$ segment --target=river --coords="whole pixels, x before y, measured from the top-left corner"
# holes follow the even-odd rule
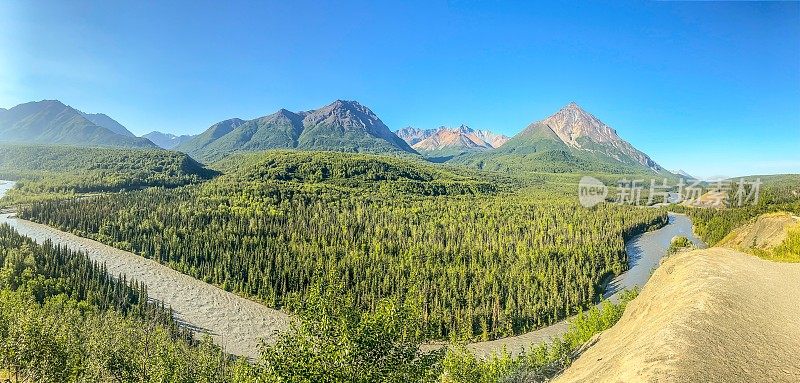
[[[0,215],[0,224],[7,223],[14,227],[22,234],[30,237],[39,242],[49,239],[54,243],[65,245],[73,249],[85,251],[91,258],[105,263],[111,273],[115,275],[124,274],[146,284],[151,296],[172,306],[181,320],[212,333],[216,341],[230,352],[240,355],[256,356],[259,338],[273,338],[275,330],[286,329],[288,318],[286,314],[245,299],[173,270],[149,259],[43,225],[16,218],[9,213]],[[612,280],[606,287],[605,298],[615,302],[623,290],[636,286],[643,287],[652,272],[666,254],[672,238],[676,236],[686,236],[698,247],[705,247],[705,243],[693,234],[691,220],[685,215],[669,213],[668,224],[662,228],[635,236],[625,243],[630,269]],[[513,337],[469,344],[469,348],[479,355],[486,355],[504,348],[511,353],[548,341],[565,333],[569,326],[569,318],[550,326]],[[0,197],[13,186],[13,182],[0,180]]]
[[[673,213],[668,213],[668,224],[662,228],[635,236],[626,242],[626,252],[628,256],[628,271],[614,278],[606,287],[604,298],[616,302],[621,291],[635,286],[643,287],[649,278],[653,270],[657,267],[669,248],[672,238],[676,236],[686,236],[697,248],[706,248],[705,243],[694,234],[691,220],[685,215]]]
[[[14,187],[15,183],[14,181],[10,181],[0,180],[0,200],[4,196],[6,192]]]

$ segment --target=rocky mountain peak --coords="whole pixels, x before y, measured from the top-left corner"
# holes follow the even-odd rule
[[[440,126],[439,128],[423,130],[409,127],[401,130],[396,133],[415,149],[425,151],[430,151],[452,149],[467,150],[476,149],[492,149],[503,145],[509,138],[505,136],[491,132],[487,130],[476,130],[464,124],[454,127]]]
[[[412,146],[436,133],[438,129],[421,129],[410,126],[403,128],[396,131],[396,135],[407,143]]]
[[[562,141],[571,146],[576,147],[581,147],[581,143],[577,140],[582,137],[586,137],[598,143],[605,143],[621,141],[615,130],[614,130],[590,113],[586,111],[575,102],[571,102],[554,114],[541,121],[552,129]]]
[[[392,134],[379,118],[368,108],[363,106],[355,101],[337,100],[332,103],[324,107],[309,113],[305,118],[305,123],[314,125],[322,123],[339,125],[346,130],[354,129],[364,130],[384,136],[388,133]]]

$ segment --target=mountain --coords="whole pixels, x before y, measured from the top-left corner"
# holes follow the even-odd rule
[[[508,139],[508,137],[483,130],[475,130],[465,125],[455,128],[441,127],[435,130],[434,132],[412,146],[415,150],[429,154],[445,154],[445,152],[455,153],[474,150],[487,150],[502,146]]]
[[[480,139],[489,144],[493,148],[498,148],[502,146],[507,143],[510,138],[504,135],[495,133],[488,130],[473,130],[474,134]]]
[[[149,133],[141,136],[149,140],[158,146],[165,149],[172,149],[190,140],[196,136],[186,135],[177,136],[173,134],[154,131]]]
[[[357,102],[337,100],[327,106],[307,112],[293,112],[282,109],[270,115],[247,121],[237,119],[224,121],[213,126],[184,144],[179,145],[176,149],[206,161],[215,161],[235,152],[287,148],[352,152],[391,153],[416,153],[407,143],[395,135],[371,110]]]
[[[424,130],[412,127],[407,127],[399,130],[395,132],[396,135],[407,143],[412,146],[417,143],[427,138],[436,133],[439,129],[426,129]]]
[[[542,120],[534,122],[499,148],[494,150],[454,157],[451,161],[493,170],[505,170],[520,169],[547,172],[599,171],[616,173],[637,172],[653,172],[669,174],[649,157],[618,136],[616,131],[573,102],[568,104],[552,115]]]
[[[92,114],[81,112],[82,115],[89,120],[97,125],[105,128],[117,134],[129,137],[135,137],[135,135],[129,131],[122,125],[118,122],[110,117],[102,113]]]
[[[219,122],[213,125],[205,131],[200,134],[195,136],[190,140],[176,147],[176,150],[186,153],[196,153],[203,150],[214,142],[232,131],[245,122],[245,121],[237,118],[233,118]]]
[[[683,177],[689,179],[695,179],[697,178],[689,174],[681,169],[679,169],[675,171],[672,172],[675,174]]]
[[[236,119],[227,120],[216,124],[200,135],[177,147],[176,150],[182,151],[196,158],[213,161],[221,158],[231,153],[241,151],[253,151],[280,148],[294,148],[302,130],[302,116],[282,109],[277,112],[267,116],[247,121]]]
[[[628,164],[640,165],[658,171],[662,168],[646,155],[618,136],[616,131],[583,109],[575,103],[572,102],[554,114],[541,122],[550,127],[559,137],[565,143],[572,148],[593,152],[611,157],[623,163]]]
[[[46,101],[32,102],[18,105],[0,114],[0,142],[12,143],[53,144],[84,146],[108,146],[142,148],[156,148],[155,144],[144,138],[132,137],[115,133],[107,128],[101,126],[87,118],[83,113],[56,100],[44,100]]]
[[[329,105],[311,112],[303,120],[303,130],[298,142],[298,147],[304,149],[321,149],[351,152],[375,152],[379,153],[394,152],[416,153],[407,143],[395,135],[371,110],[355,101],[346,101],[338,100]]]

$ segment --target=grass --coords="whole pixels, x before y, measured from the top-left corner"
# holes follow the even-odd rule
[[[787,238],[779,245],[771,249],[765,250],[755,248],[751,250],[753,254],[761,258],[773,261],[795,263],[800,263],[800,224],[793,226],[787,230]]]

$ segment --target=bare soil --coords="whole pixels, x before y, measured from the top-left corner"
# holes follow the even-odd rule
[[[712,248],[679,253],[671,257],[657,270],[636,299],[630,303],[620,321],[610,329],[596,336],[582,355],[555,382],[800,382],[800,265],[771,262],[729,249]]]
[[[791,228],[800,225],[800,218],[794,216],[786,212],[777,212],[779,213],[763,214],[753,221],[733,231],[717,245],[721,247],[726,247],[746,252],[751,248],[763,250],[768,250],[780,245],[786,240],[788,231]]]

